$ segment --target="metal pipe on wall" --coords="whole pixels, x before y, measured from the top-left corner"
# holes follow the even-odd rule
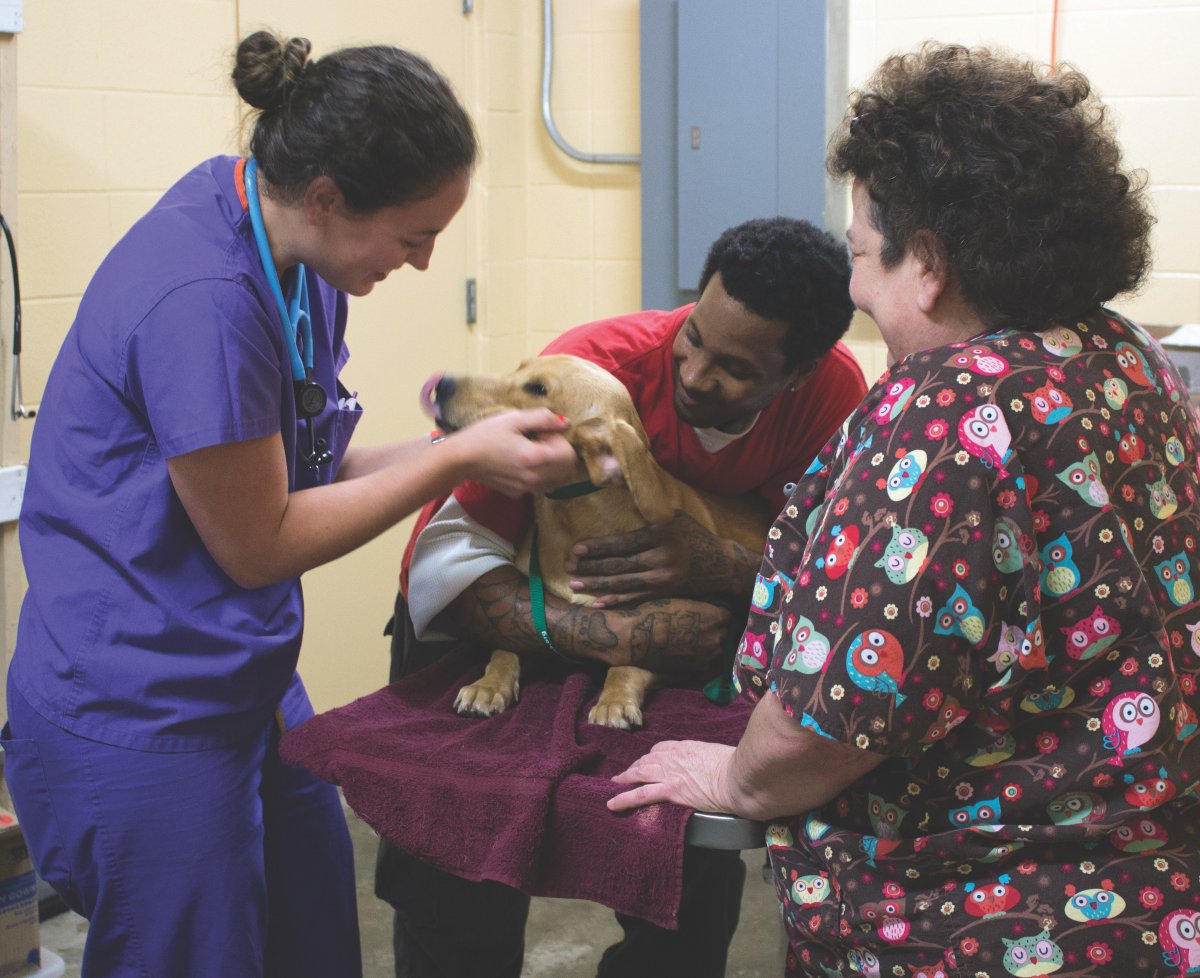
[[[552,0],[543,0],[543,64],[541,94],[542,117],[548,133],[556,145],[567,155],[582,162],[601,164],[628,164],[637,165],[641,162],[639,154],[600,154],[583,152],[568,144],[558,130],[553,118],[550,96],[553,67],[553,23]]]

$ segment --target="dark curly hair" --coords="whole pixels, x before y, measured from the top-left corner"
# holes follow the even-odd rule
[[[758,316],[787,322],[788,329],[783,342],[783,350],[788,368],[815,361],[831,349],[847,330],[855,308],[849,296],[850,270],[846,248],[837,239],[804,220],[776,217],[751,220],[724,231],[709,250],[698,287],[701,294],[714,274],[719,273],[726,293]]]
[[[1120,149],[1086,78],[1071,67],[1044,68],[1002,53],[929,42],[915,53],[887,58],[862,92],[852,93],[846,123],[832,138],[826,165],[831,175],[863,181],[872,202],[871,222],[883,236],[882,264],[892,267],[914,248],[919,258],[925,232],[934,234],[967,301],[989,326],[1043,329],[1055,322],[1079,318],[1113,297],[1138,287],[1150,265],[1149,231],[1153,223],[1145,202],[1144,177],[1123,171]]]
[[[286,201],[295,201],[314,178],[326,174],[334,180],[351,210],[364,213],[386,206],[408,203],[435,194],[447,181],[473,168],[478,152],[474,126],[447,79],[417,54],[389,46],[348,47],[309,61],[310,42],[304,38],[283,39],[268,31],[257,31],[240,42],[231,76],[241,98],[259,112],[249,146],[271,188]]]

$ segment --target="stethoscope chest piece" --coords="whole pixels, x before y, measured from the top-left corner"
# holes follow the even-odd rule
[[[294,382],[297,417],[301,419],[311,419],[316,417],[323,411],[327,401],[327,394],[321,385],[309,378],[305,378]]]

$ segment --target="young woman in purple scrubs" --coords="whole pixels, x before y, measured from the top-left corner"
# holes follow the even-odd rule
[[[277,736],[313,713],[295,669],[304,621],[299,575],[362,545],[431,498],[470,477],[515,494],[573,478],[574,456],[549,411],[503,414],[432,445],[429,439],[369,448],[347,447],[361,410],[337,378],[346,361],[347,294],[362,295],[403,264],[426,269],[436,240],[466,198],[477,146],[472,124],[446,80],[421,58],[390,46],[349,48],[309,61],[309,42],[258,32],[240,43],[232,76],[241,97],[258,111],[248,162],[219,156],[188,172],[113,248],[91,282],[50,376],[33,437],[20,540],[29,583],[9,676],[4,771],[37,869],[90,924],[83,967],[87,976],[352,978],[361,973],[351,846],[335,789],[279,762]]]

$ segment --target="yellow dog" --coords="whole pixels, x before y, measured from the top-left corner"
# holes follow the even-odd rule
[[[681,510],[713,533],[757,551],[762,548],[769,522],[754,501],[719,497],[693,489],[664,471],[651,456],[648,439],[626,388],[603,368],[575,356],[553,355],[523,362],[514,373],[496,378],[442,376],[436,388],[436,416],[447,429],[456,429],[503,410],[544,406],[570,420],[566,432],[597,491],[568,498],[535,497],[534,514],[538,558],[545,590],[576,604],[590,605],[594,599],[571,590],[564,564],[578,540],[633,531],[650,524],[666,523]],[[625,729],[641,726],[643,701],[658,677],[639,666],[610,667],[600,698],[589,714],[589,722]],[[459,713],[489,716],[507,709],[518,698],[520,666],[517,654],[499,648],[493,652],[482,679],[461,689],[454,705]],[[523,572],[529,573],[532,531],[521,545],[517,563]]]

